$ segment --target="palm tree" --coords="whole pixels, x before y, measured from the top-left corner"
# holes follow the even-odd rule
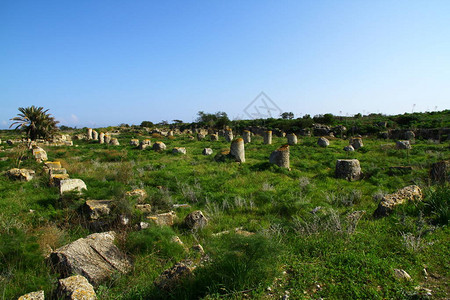
[[[24,108],[20,107],[18,110],[22,113],[19,113],[17,117],[12,118],[11,121],[15,121],[10,125],[10,128],[16,125],[15,130],[19,129],[25,131],[27,135],[31,140],[35,140],[40,137],[41,138],[46,138],[52,135],[57,129],[56,124],[60,122],[58,122],[48,113],[48,109],[46,110],[42,107],[37,107],[33,106]]]

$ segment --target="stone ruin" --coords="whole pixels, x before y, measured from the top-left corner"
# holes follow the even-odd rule
[[[151,146],[151,140],[149,139],[145,139],[141,141],[139,145],[139,149],[141,150],[145,150],[146,148]]]
[[[248,130],[244,130],[242,136],[245,144],[250,143],[251,141],[251,132]]]
[[[416,185],[411,185],[397,191],[397,192],[390,194],[384,196],[379,204],[379,205],[374,213],[374,217],[380,217],[385,216],[391,213],[394,208],[399,205],[408,201],[421,201],[423,197],[421,189]]]
[[[356,150],[364,146],[361,138],[354,138],[350,139],[350,144],[354,149],[355,150]]]
[[[210,136],[210,140],[213,141],[218,141],[219,139],[219,138],[218,134],[211,134]]]
[[[245,162],[245,154],[244,141],[242,138],[238,138],[231,143],[230,150],[230,155],[234,157],[237,162],[241,162],[241,163]]]
[[[411,149],[411,145],[409,140],[401,140],[396,142],[396,149],[402,150],[403,149]]]
[[[270,163],[278,165],[280,167],[290,169],[290,160],[289,145],[284,145],[279,148],[271,153],[269,160]]]
[[[153,144],[153,150],[158,152],[166,150],[166,146],[163,142],[159,141],[158,141]]]
[[[356,159],[339,159],[338,161],[337,159],[335,173],[336,178],[346,179],[350,181],[359,180],[362,176],[360,164],[358,160]]]
[[[272,131],[265,131],[264,134],[263,139],[264,137],[264,144],[272,144]]]
[[[231,129],[226,129],[224,133],[225,140],[228,142],[231,142],[233,139],[234,138],[233,133]]]
[[[430,172],[430,176],[433,181],[442,183],[446,182],[450,182],[450,160],[447,160],[438,162],[432,164]]]
[[[287,143],[290,145],[296,145],[298,142],[297,136],[293,133],[288,133],[286,137],[287,137]]]
[[[105,142],[105,134],[102,132],[100,132],[99,137],[99,142],[100,144],[104,144]]]

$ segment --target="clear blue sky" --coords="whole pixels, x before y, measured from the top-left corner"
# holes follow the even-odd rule
[[[450,109],[450,0],[396,1],[347,0],[275,1],[92,1],[38,1],[2,0],[0,4],[0,128],[8,127],[18,108],[33,105],[46,107],[64,126],[93,126],[116,125],[120,123],[137,124],[144,120],[154,121],[181,119],[191,123],[199,110],[207,112],[226,111],[231,118],[245,118],[243,110],[262,90],[284,111],[293,111],[296,116],[328,113],[339,114],[374,113],[395,114],[413,111],[426,111]]]

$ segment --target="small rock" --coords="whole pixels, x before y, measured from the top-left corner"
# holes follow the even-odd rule
[[[190,261],[185,260],[177,263],[171,268],[164,271],[155,282],[155,285],[159,288],[165,290],[170,290],[174,288],[184,279],[193,275],[193,271],[195,268]]]
[[[30,181],[34,177],[35,173],[35,171],[30,169],[22,169],[15,168],[8,170],[7,173],[6,173],[9,178],[16,180],[26,181]]]
[[[322,138],[319,138],[317,144],[321,147],[328,147],[330,143],[329,140],[324,137],[320,137]]]
[[[135,208],[141,212],[145,214],[147,214],[151,213],[151,205],[149,204],[138,204],[134,206],[136,207]]]
[[[59,280],[58,293],[61,296],[59,297],[65,299],[80,300],[97,300],[96,294],[93,287],[86,278],[80,275],[76,275],[70,277]]]
[[[203,155],[211,155],[213,154],[213,150],[210,148],[204,148],[202,152]]]
[[[44,292],[43,290],[39,290],[41,291],[32,292],[19,297],[18,300],[44,300],[45,298]]]
[[[407,201],[421,201],[423,197],[421,189],[416,185],[412,185],[401,189],[394,193],[385,195],[382,199],[373,215],[379,217],[388,215],[396,206],[401,204]]]
[[[172,151],[173,154],[186,154],[186,148],[182,147],[175,147]]]
[[[200,210],[199,210],[192,212],[185,217],[184,222],[187,227],[191,229],[200,229],[204,227],[208,224],[208,220]]]
[[[406,140],[407,141],[397,141],[396,144],[396,148],[399,149],[411,149],[411,146],[410,141]]]
[[[88,216],[91,220],[97,220],[110,214],[111,208],[112,200],[87,200],[84,206],[84,210]]]
[[[410,275],[405,271],[402,269],[394,269],[394,274],[397,279],[405,280],[410,281],[411,279]]]

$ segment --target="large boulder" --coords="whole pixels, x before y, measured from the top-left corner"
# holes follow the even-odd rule
[[[320,137],[322,138],[319,138],[317,144],[321,147],[328,147],[330,143],[329,140],[324,137]]]
[[[361,174],[361,169],[359,161],[356,159],[339,159],[338,161],[337,159],[335,173],[336,178],[340,178],[350,180],[348,181],[358,180],[361,178],[362,172]]]
[[[374,213],[374,217],[380,217],[385,216],[391,213],[395,206],[402,204],[408,201],[420,201],[423,197],[421,189],[416,185],[412,185],[403,188],[394,193],[390,194],[384,196],[378,206]]]
[[[112,145],[119,146],[120,144],[117,138],[111,138],[110,143]]]
[[[146,148],[151,146],[151,140],[149,139],[144,139],[146,140],[141,141],[139,145],[139,149],[141,150],[145,150]]]
[[[60,193],[61,195],[66,192],[76,191],[81,192],[82,192],[83,189],[87,189],[87,187],[83,180],[79,179],[64,179],[66,180],[61,180],[59,186]]]
[[[440,183],[446,182],[450,182],[450,160],[445,160],[447,161],[442,161],[435,163],[433,163],[431,167],[430,174],[431,179],[435,182],[442,182]]]
[[[88,281],[85,277],[79,275],[75,275],[67,278],[61,279],[60,278],[57,292],[58,296],[58,299],[77,300],[96,300],[97,298],[96,294],[92,285]]]
[[[124,273],[128,272],[131,268],[131,263],[124,253],[121,252],[114,243],[116,234],[110,230],[110,232],[96,233],[90,235],[85,238],[81,238],[52,252],[49,258],[52,265],[59,273],[65,277],[74,274],[85,276],[90,282],[95,285],[106,279],[113,273],[117,271]]]
[[[198,210],[192,212],[185,217],[184,222],[184,223],[188,228],[193,229],[200,229],[204,227],[208,224],[208,220],[200,210]]]
[[[26,181],[30,181],[34,176],[35,175],[35,171],[30,169],[22,169],[15,168],[8,170],[7,173],[6,173],[9,178],[16,180]]]

